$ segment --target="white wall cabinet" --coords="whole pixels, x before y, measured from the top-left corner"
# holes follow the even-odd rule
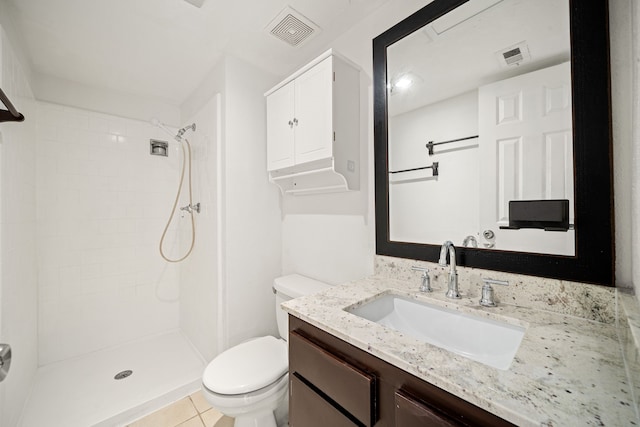
[[[329,50],[266,93],[267,103],[267,167],[271,181],[279,186],[284,193],[297,194],[354,190],[359,188],[360,139],[359,102],[359,70]]]

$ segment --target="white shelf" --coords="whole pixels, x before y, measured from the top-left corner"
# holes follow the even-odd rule
[[[307,164],[270,172],[269,174],[270,182],[276,185],[280,188],[282,194],[302,195],[350,191],[347,179],[341,174],[334,169],[334,159],[328,159],[322,162],[311,162]],[[331,163],[322,167],[319,163]]]

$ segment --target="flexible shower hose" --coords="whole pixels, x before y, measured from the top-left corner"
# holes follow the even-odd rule
[[[162,258],[168,262],[176,263],[184,260],[190,255],[194,247],[195,241],[195,228],[194,213],[192,207],[192,189],[191,156],[191,149],[189,141],[185,138],[183,140],[182,149],[183,155],[182,168],[179,185],[171,213],[163,232],[159,245],[159,250]],[[188,157],[189,169],[188,185],[189,191],[189,207],[188,211],[190,215],[191,223],[191,244],[186,254],[178,259],[171,259],[165,255],[163,248],[163,244],[166,234],[173,219],[180,197],[184,179],[186,162]]]

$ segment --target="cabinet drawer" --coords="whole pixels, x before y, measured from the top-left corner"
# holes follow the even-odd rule
[[[461,427],[462,425],[456,422],[406,393],[402,391],[396,391],[395,396],[395,427],[419,427],[423,426],[442,427]]]
[[[303,378],[362,423],[367,426],[372,426],[376,420],[376,377],[353,366],[338,356],[321,347],[293,330],[290,334],[289,343],[290,347],[290,377],[298,375]]]
[[[295,375],[290,375],[291,410],[289,414],[289,423],[290,427],[358,427],[355,423],[310,388]]]

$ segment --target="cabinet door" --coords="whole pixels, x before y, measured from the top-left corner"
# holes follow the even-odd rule
[[[357,427],[358,425],[345,416],[336,408],[309,387],[296,376],[291,374],[290,379],[290,404],[289,427]]]
[[[290,82],[267,97],[267,170],[271,171],[295,165],[294,164],[294,132],[293,128],[294,110],[294,82]]]
[[[333,69],[332,58],[329,57],[303,74],[295,80],[295,117],[297,121],[295,127],[295,163],[299,164],[332,157],[333,140],[332,100],[333,96]]]
[[[395,392],[395,427],[420,427],[424,426],[439,427],[461,427],[462,425],[452,420],[445,415],[438,412],[402,391]]]

